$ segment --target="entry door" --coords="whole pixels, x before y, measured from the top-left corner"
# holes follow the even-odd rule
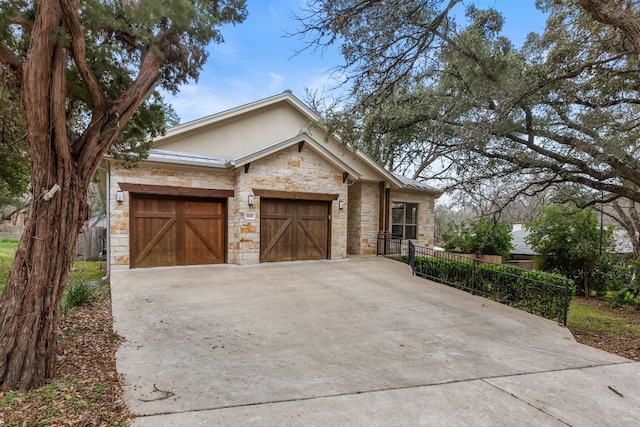
[[[225,201],[219,200],[155,197],[132,195],[130,217],[130,243],[131,267],[143,267],[223,263],[225,259]]]
[[[330,226],[330,203],[321,201],[282,200],[277,199],[261,199],[261,229],[260,236],[261,262],[276,261],[325,259],[329,258]]]

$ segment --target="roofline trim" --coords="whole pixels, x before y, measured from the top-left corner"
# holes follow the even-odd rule
[[[362,175],[350,166],[341,160],[324,147],[307,132],[304,131],[294,137],[288,139],[274,144],[257,151],[235,159],[235,167],[239,167],[252,162],[289,147],[301,141],[309,142],[309,145],[338,168],[349,173],[349,175],[357,179],[361,179]]]

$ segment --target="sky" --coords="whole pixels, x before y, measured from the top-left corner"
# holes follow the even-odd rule
[[[199,81],[183,85],[176,96],[165,94],[165,100],[171,104],[183,123],[290,90],[298,97],[302,99],[306,88],[323,92],[330,98],[332,93],[330,89],[337,86],[331,77],[331,70],[342,63],[338,45],[324,51],[307,50],[300,52],[305,45],[299,38],[286,36],[300,28],[294,16],[301,14],[301,0],[247,0],[248,16],[244,23],[234,26],[228,25],[221,28],[224,43],[211,45],[209,49],[210,56],[200,75]],[[494,7],[506,17],[503,31],[517,46],[521,45],[530,31],[543,31],[545,18],[543,14],[535,8],[535,0],[474,0],[479,7]],[[464,9],[458,4],[457,10]]]

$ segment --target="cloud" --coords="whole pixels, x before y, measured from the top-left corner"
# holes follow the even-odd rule
[[[271,79],[268,89],[271,92],[276,93],[276,92],[281,90],[282,85],[283,81],[284,83],[285,77],[282,76],[272,72],[269,75]]]
[[[217,85],[193,84],[182,86],[179,93],[175,96],[163,93],[166,103],[170,103],[180,118],[180,123],[184,123],[190,121],[211,115],[256,100],[251,96],[253,88],[241,81],[227,80]]]

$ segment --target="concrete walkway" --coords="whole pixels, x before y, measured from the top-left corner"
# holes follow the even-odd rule
[[[227,265],[118,271],[112,274],[112,293],[115,330],[126,339],[118,353],[118,371],[125,376],[125,400],[138,417],[133,426],[252,425],[299,426],[349,425],[506,426],[570,425],[575,426],[640,426],[640,364],[575,342],[569,331],[555,323],[412,275],[406,265],[382,258],[359,257],[341,261],[288,262],[245,266]]]

